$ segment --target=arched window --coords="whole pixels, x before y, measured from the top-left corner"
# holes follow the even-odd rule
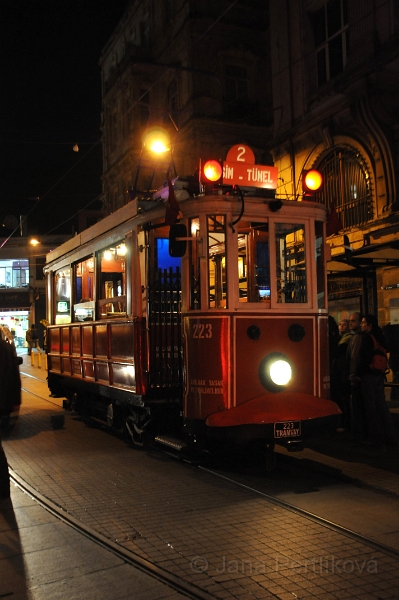
[[[342,224],[343,229],[363,224],[373,219],[373,205],[370,173],[365,161],[357,149],[350,147],[339,147],[328,153],[315,167],[323,174],[324,183],[323,190],[318,196],[318,201],[326,206],[328,210],[334,205]]]

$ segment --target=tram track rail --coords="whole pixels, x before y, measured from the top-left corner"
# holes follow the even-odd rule
[[[11,481],[21,490],[28,495],[55,517],[92,541],[111,552],[126,563],[131,565],[150,576],[190,599],[197,600],[212,600],[214,597],[203,590],[160,568],[150,562],[117,544],[75,518],[31,486],[20,477],[13,469],[9,468]]]
[[[370,538],[331,521],[276,497],[265,493],[255,488],[238,481],[233,478],[223,475],[211,469],[200,466],[198,468],[205,472],[236,486],[251,492],[263,498],[274,505],[304,517],[311,521],[331,530],[337,532],[366,545],[387,555],[399,560],[399,550],[397,550]]]
[[[87,526],[67,513],[60,507],[34,489],[10,469],[11,478],[18,487],[33,498],[41,505],[58,518],[82,533],[82,534],[103,546],[127,562],[166,583],[175,590],[185,594],[190,598],[198,598],[206,600],[213,597],[202,590],[193,588],[192,584],[187,584],[119,545]],[[240,481],[231,476],[225,475],[212,468],[202,465],[171,452],[158,447],[151,447],[156,451],[168,456],[172,459],[187,462],[205,473],[253,493],[268,502],[283,509],[306,518],[330,530],[341,534],[395,559],[399,559],[399,551],[389,546],[295,505]],[[399,495],[341,474],[332,475],[336,480],[377,493],[390,496],[399,500]],[[50,399],[22,387],[26,393],[40,398],[51,404],[56,404]],[[29,375],[28,376],[43,382],[43,379]],[[300,468],[309,470],[309,466]]]

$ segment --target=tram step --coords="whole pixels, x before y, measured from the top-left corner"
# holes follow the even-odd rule
[[[168,446],[169,448],[173,448],[175,450],[181,451],[186,448],[186,443],[181,440],[168,436],[155,436],[155,441],[161,444]]]

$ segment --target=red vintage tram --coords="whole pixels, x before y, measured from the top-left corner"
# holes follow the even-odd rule
[[[227,439],[242,440],[261,440],[271,448],[277,443],[296,449],[309,434],[334,424],[340,410],[329,398],[328,326],[324,246],[325,208],[315,203],[267,198],[260,189],[247,190],[245,197],[238,188],[225,193],[198,194],[189,181],[175,179],[174,188],[181,212],[179,222],[171,227],[165,223],[165,205],[169,192],[167,185],[149,200],[133,201],[48,254],[46,266],[48,301],[48,380],[51,393],[67,397],[66,406],[118,430],[127,429],[135,443],[142,444],[146,434],[175,447],[184,445],[175,438],[193,442]]]

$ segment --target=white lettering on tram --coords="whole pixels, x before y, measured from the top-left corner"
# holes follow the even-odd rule
[[[223,388],[219,387],[192,387],[190,391],[195,394],[213,394],[222,395],[223,393]]]
[[[296,428],[292,429],[287,429],[277,430],[275,436],[278,437],[292,437],[299,436],[300,434],[300,430],[299,428]]]
[[[233,179],[234,177],[234,167],[231,167],[227,165],[224,165],[223,170],[223,177],[226,179]]]
[[[248,169],[247,170],[248,181],[251,182],[272,183],[270,171],[265,170],[261,170],[255,167],[254,168]]]

